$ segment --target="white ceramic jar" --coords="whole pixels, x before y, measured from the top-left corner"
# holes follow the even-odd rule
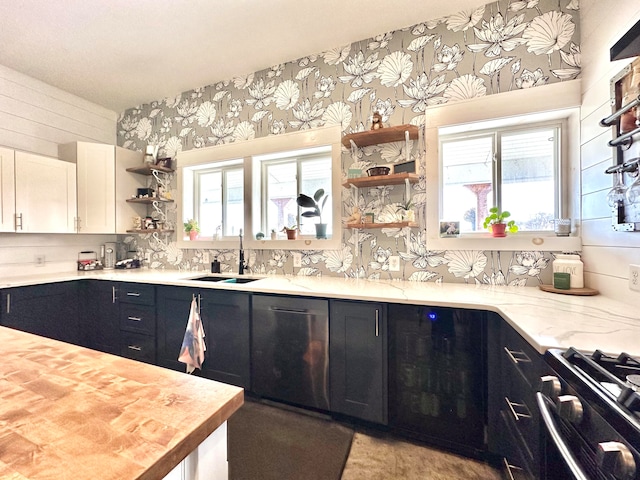
[[[552,265],[553,272],[564,272],[570,274],[570,288],[583,288],[584,284],[583,263],[578,254],[558,254]]]

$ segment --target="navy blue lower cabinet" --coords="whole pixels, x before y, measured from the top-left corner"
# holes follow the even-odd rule
[[[330,358],[331,410],[336,412],[379,424],[387,424],[388,418],[387,375],[387,327],[386,304],[337,300],[330,300]]]
[[[84,346],[96,350],[113,354],[120,354],[120,346],[119,307],[117,300],[118,288],[118,282],[98,280],[82,280],[80,287],[80,327]]]
[[[388,309],[390,335],[389,344],[389,400],[390,412],[389,425],[394,429],[416,438],[473,456],[481,456],[486,450],[485,439],[487,394],[486,383],[486,314],[480,311],[412,305],[389,304]]]
[[[1,294],[2,310],[0,317],[0,324],[23,331],[74,344],[81,344],[78,314],[78,284],[74,282],[55,283],[4,289]]]
[[[190,312],[191,302],[194,295],[199,303],[199,308],[205,334],[206,351],[202,371],[196,370],[194,374],[250,389],[250,344],[249,340],[250,330],[250,293],[177,287],[169,287],[159,286],[157,290],[157,361],[158,365],[180,371],[185,371],[185,364],[177,361]]]

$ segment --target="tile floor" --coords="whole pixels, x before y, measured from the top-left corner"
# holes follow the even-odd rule
[[[341,480],[390,480],[394,479],[411,480],[501,480],[501,475],[497,470],[481,462],[469,459],[464,457],[392,438],[371,436],[360,432],[356,432]]]

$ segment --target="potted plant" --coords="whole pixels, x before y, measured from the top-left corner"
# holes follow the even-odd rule
[[[401,216],[403,221],[411,222],[415,222],[415,213],[413,209],[413,204],[410,200],[405,203],[398,206],[397,211]]]
[[[294,240],[297,238],[297,234],[298,230],[297,225],[294,225],[290,227],[284,226],[282,232],[286,232],[288,241],[289,240]]]
[[[189,219],[188,221],[184,223],[184,231],[189,235],[189,239],[192,241],[196,239],[200,231],[197,220],[193,219]]]
[[[326,238],[326,225],[322,220],[322,212],[329,196],[325,194],[324,189],[320,188],[314,194],[313,198],[301,193],[296,200],[298,206],[305,208],[310,208],[311,210],[304,211],[301,215],[307,218],[318,217],[319,221],[316,225],[316,238]]]
[[[510,233],[514,233],[518,231],[518,227],[513,220],[505,221],[511,215],[509,211],[502,211],[497,207],[493,207],[489,209],[490,214],[484,219],[483,225],[485,229],[489,229],[493,237],[505,237],[507,231]]]

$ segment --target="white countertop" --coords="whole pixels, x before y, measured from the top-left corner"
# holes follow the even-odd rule
[[[597,349],[616,355],[623,351],[635,356],[640,356],[640,312],[635,312],[625,304],[602,296],[575,296],[544,292],[535,287],[517,287],[457,284],[448,283],[442,284],[388,280],[349,279],[334,277],[320,277],[268,276],[247,284],[224,284],[192,281],[188,279],[208,274],[204,272],[163,271],[146,269],[130,270],[111,270],[91,272],[76,272],[5,279],[0,288],[75,280],[85,278],[243,291],[346,299],[478,309],[497,312],[541,353],[553,347],[567,348],[571,346],[589,352]]]

